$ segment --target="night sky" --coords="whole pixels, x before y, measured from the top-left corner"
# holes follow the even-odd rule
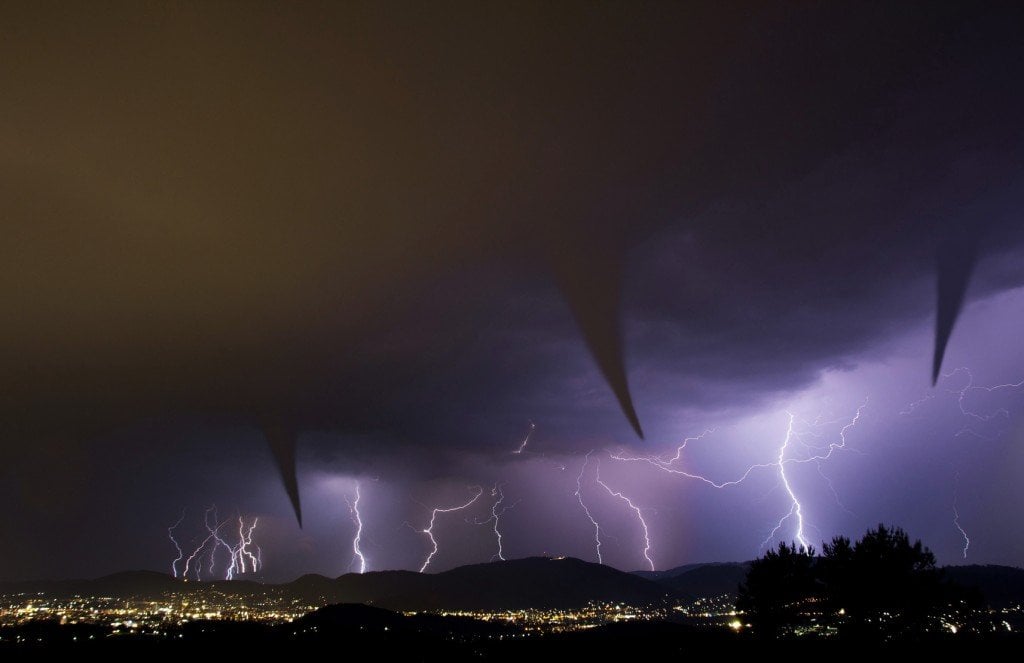
[[[199,544],[205,508],[216,503],[220,516],[255,518],[267,581],[354,570],[351,502],[360,486],[361,547],[370,569],[419,569],[432,547],[425,533],[432,511],[480,498],[464,511],[437,516],[431,571],[492,559],[498,549],[491,512],[498,498],[504,557],[565,554],[596,561],[593,518],[600,528],[602,561],[625,570],[645,568],[644,522],[654,567],[754,558],[774,541],[859,534],[879,522],[900,524],[951,564],[969,563],[1024,564],[1024,341],[1024,163],[1024,12],[1018,3],[855,3],[824,8],[784,3],[141,3],[82,5],[11,2],[0,7],[0,302],[0,578],[93,576],[134,567],[171,571],[170,525],[183,544]],[[935,386],[931,385],[937,320],[957,307],[935,293],[948,266],[970,280]],[[264,434],[296,438],[301,529]]]

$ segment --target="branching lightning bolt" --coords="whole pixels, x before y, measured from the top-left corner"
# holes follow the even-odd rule
[[[794,415],[787,412],[788,418],[788,424],[786,433],[783,443],[780,448],[777,464],[782,485],[790,499],[792,504],[790,511],[780,519],[778,523],[762,544],[762,548],[769,543],[781,528],[786,520],[795,515],[797,524],[795,533],[795,537],[802,549],[806,551],[810,546],[804,535],[804,527],[803,508],[792,488],[785,471],[785,455],[794,435]],[[828,452],[831,453],[831,447]]]
[[[208,543],[214,540],[218,531],[227,521],[221,523],[212,528],[209,523],[209,516],[211,512],[215,513],[215,507],[211,507],[206,510],[204,517],[204,525],[209,533],[195,549],[186,560],[182,576],[187,578],[191,565],[195,560],[195,580],[201,580],[201,554],[206,548]],[[215,542],[211,556],[211,560],[216,550],[217,544]]]
[[[953,501],[953,512],[954,516],[953,523],[956,528],[959,532],[964,540],[964,546],[962,550],[963,559],[967,559],[970,542],[969,536],[960,523],[960,515],[958,509],[958,501],[959,473],[955,478]]]
[[[840,508],[848,511],[839,500],[831,480],[822,473],[821,463],[830,459],[836,451],[847,450],[847,434],[859,421],[868,401],[865,401],[856,411],[851,420],[842,426],[838,434],[839,441],[822,446],[817,446],[804,442],[796,429],[796,416],[787,411],[787,426],[785,434],[774,461],[753,464],[747,467],[737,479],[717,480],[679,467],[688,444],[702,439],[715,430],[709,429],[694,437],[685,438],[672,457],[660,456],[628,456],[621,453],[611,455],[612,459],[628,462],[644,462],[662,471],[698,481],[716,489],[722,489],[743,483],[757,470],[773,468],[778,471],[779,483],[785,491],[791,505],[760,546],[765,547],[792,517],[796,519],[795,539],[805,551],[810,546],[805,534],[804,508],[797,496],[786,469],[791,464],[815,463],[819,473],[828,485]],[[795,455],[792,451],[797,443],[806,450],[806,455]],[[815,422],[806,422],[810,429],[823,425],[819,418]]]
[[[257,517],[247,526],[242,515],[238,516],[238,544],[232,546],[219,533],[229,521],[225,520],[218,523],[216,506],[211,506],[205,511],[203,522],[207,535],[186,559],[181,577],[187,578],[190,570],[194,570],[195,580],[201,580],[202,570],[202,561],[204,554],[208,554],[208,573],[213,575],[216,567],[218,549],[223,546],[228,552],[228,565],[225,571],[225,580],[231,580],[238,574],[257,571],[262,565],[262,552],[258,545],[253,544],[253,535],[258,523]],[[172,570],[177,577],[177,563],[181,557],[172,564]],[[182,522],[180,521],[173,527],[169,529],[169,536],[176,542],[172,535],[173,530]]]
[[[610,457],[615,460],[630,462],[645,462],[660,470],[702,482],[714,488],[719,489],[740,484],[755,470],[774,467],[776,463],[762,463],[749,466],[745,472],[737,479],[717,482],[702,475],[689,472],[673,466],[682,459],[682,454],[689,442],[698,441],[712,433],[715,429],[707,429],[697,436],[685,438],[682,444],[678,447],[674,456],[668,459],[657,456],[625,456],[621,454],[611,454]]]
[[[239,544],[233,547],[228,544],[228,549],[231,554],[231,563],[227,571],[226,579],[231,580],[236,573],[244,574],[250,571],[258,571],[262,563],[261,549],[256,545],[256,553],[252,551],[253,541],[253,535],[258,523],[258,518],[254,518],[246,529],[243,518],[240,514],[238,518],[239,527],[238,531],[239,537]],[[245,564],[248,559],[248,568]]]
[[[491,507],[491,517],[484,521],[477,521],[477,524],[483,524],[492,523],[497,545],[497,550],[496,554],[492,556],[491,560],[497,559],[501,561],[506,561],[503,549],[503,536],[500,530],[500,517],[509,510],[515,507],[519,502],[517,501],[508,506],[502,506],[505,499],[501,484],[495,484],[491,491],[491,497],[497,498]]]
[[[426,529],[421,530],[421,533],[426,534],[431,542],[432,548],[420,569],[421,573],[425,572],[433,558],[437,554],[439,547],[437,540],[434,536],[433,531],[438,514],[444,514],[462,510],[467,508],[473,504],[480,498],[483,493],[483,488],[479,486],[475,486],[476,493],[468,502],[454,507],[444,508],[433,508],[429,525]]]
[[[353,563],[357,558],[359,561],[359,574],[365,573],[367,569],[367,561],[360,547],[363,528],[359,506],[361,498],[360,485],[357,481],[355,488],[355,499],[351,502],[346,495],[346,499],[350,512],[350,516],[353,522],[356,526],[356,531],[352,541],[353,555]]]
[[[585,459],[576,481],[577,488],[574,494],[586,516],[594,528],[594,532],[595,550],[598,563],[603,565],[603,560],[601,552],[600,526],[591,513],[583,499],[582,492],[582,481],[592,454],[593,449],[585,455]]]
[[[948,373],[941,375],[945,379],[951,378],[960,373],[966,374],[968,382],[959,389],[946,390],[957,397],[957,403],[960,411],[964,416],[979,422],[990,422],[1001,417],[1009,420],[1010,413],[1007,409],[1001,407],[986,413],[980,413],[970,409],[967,405],[968,394],[973,391],[984,391],[988,393],[1011,389],[1019,389],[1024,387],[1024,380],[1014,383],[999,384],[987,387],[975,385],[973,373],[966,367],[959,367]],[[959,437],[965,435],[973,435],[982,439],[991,440],[995,438],[979,433],[968,426],[966,426],[956,433],[954,437]]]
[[[178,554],[177,558],[171,564],[173,577],[178,578],[177,564],[184,558],[184,553],[179,543],[176,539],[173,533],[176,528],[181,525],[187,512],[183,509],[180,517],[176,523],[167,529],[168,537],[175,547]]]
[[[947,393],[955,397],[960,414],[971,422],[989,423],[1001,418],[1009,420],[1011,412],[1005,407],[1001,407],[985,412],[976,411],[969,406],[968,399],[971,392],[982,391],[990,394],[1008,390],[1015,391],[1024,388],[1024,380],[987,386],[976,385],[974,375],[968,367],[959,367],[941,375],[942,379],[948,380],[962,374],[966,377],[966,382],[958,388],[946,389]],[[956,473],[953,491],[953,524],[963,539],[964,543],[962,553],[963,559],[967,558],[970,545],[970,538],[960,521],[960,515],[958,507],[959,473]],[[999,430],[993,435],[987,435],[977,431],[968,424],[954,434],[955,439],[967,435],[994,442],[1000,435]],[[899,414],[906,415],[913,413],[916,408],[933,399],[934,395],[927,395],[912,403]]]
[[[598,460],[595,482],[603,487],[611,496],[618,498],[625,502],[630,509],[636,514],[638,520],[642,527],[644,539],[644,545],[643,556],[647,562],[651,571],[655,570],[654,562],[650,556],[651,546],[650,534],[647,523],[640,508],[633,503],[631,499],[627,497],[620,491],[615,491],[606,484],[600,477],[600,465]]]

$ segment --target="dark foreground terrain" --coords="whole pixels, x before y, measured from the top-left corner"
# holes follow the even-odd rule
[[[752,654],[776,650],[829,653],[864,647],[894,650],[977,652],[1024,645],[1024,638],[1018,633],[997,633],[984,636],[939,634],[892,642],[860,641],[839,638],[787,639],[767,641],[726,629],[705,629],[663,621],[611,624],[569,633],[529,633],[517,628],[467,618],[426,615],[408,616],[382,609],[354,604],[329,605],[289,624],[270,625],[253,622],[199,621],[171,628],[159,635],[112,635],[108,627],[89,625],[64,625],[43,621],[1,628],[0,654],[52,653],[76,656],[109,655],[139,656],[149,653],[186,657],[230,652],[234,655],[300,654],[336,651],[340,657],[351,651],[373,652],[374,658],[400,656],[405,660],[528,660],[528,656],[548,661],[557,658],[609,660],[615,657],[679,657],[701,653]]]

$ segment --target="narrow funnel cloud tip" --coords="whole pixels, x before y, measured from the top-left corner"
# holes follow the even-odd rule
[[[302,517],[300,499],[296,471],[296,436],[293,432],[277,426],[263,425],[263,431],[281,476],[285,490],[292,504],[298,524],[302,528]]]
[[[940,374],[946,348],[963,304],[966,291],[977,259],[978,234],[957,233],[953,236],[947,237],[939,246],[937,258],[937,297],[936,322],[932,377],[932,384],[935,385]]]
[[[619,314],[621,286],[620,270],[615,260],[602,261],[582,257],[578,254],[556,265],[561,286],[570,308],[581,330],[588,347],[606,381],[613,392],[623,413],[639,438],[643,439],[643,431],[633,403],[624,364]]]

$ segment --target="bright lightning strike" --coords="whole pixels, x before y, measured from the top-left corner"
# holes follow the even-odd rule
[[[221,541],[229,550],[231,562],[227,570],[225,579],[229,580],[233,579],[236,573],[243,574],[250,571],[254,572],[260,569],[262,561],[261,549],[257,545],[253,553],[253,533],[258,523],[258,518],[254,518],[250,525],[246,527],[243,518],[240,514],[238,520],[239,526],[238,531],[239,543],[233,547]],[[248,559],[248,568],[246,564]]]
[[[356,531],[352,541],[353,555],[353,563],[357,558],[359,561],[359,574],[365,573],[367,569],[367,561],[361,549],[361,540],[363,528],[363,524],[359,508],[361,498],[360,485],[357,481],[355,488],[355,499],[351,502],[346,495],[346,501],[349,507],[351,519],[356,526]]]
[[[185,561],[185,564],[182,576],[187,579],[192,562],[195,561],[195,578],[197,581],[201,579],[201,556],[209,543],[215,539],[217,532],[227,521],[221,523],[212,528],[209,522],[209,517],[211,512],[215,513],[215,507],[209,507],[205,513],[204,518],[204,525],[209,533],[206,537]],[[217,544],[215,543],[213,549],[210,553],[211,561],[216,550]]]
[[[643,552],[643,556],[647,562],[651,571],[655,570],[654,562],[650,556],[651,546],[650,534],[647,523],[640,508],[633,503],[631,499],[627,497],[620,491],[615,491],[606,484],[600,477],[600,466],[598,461],[596,477],[595,482],[601,486],[612,496],[623,500],[635,514],[642,527],[645,546]]]
[[[763,543],[762,547],[772,539],[786,520],[795,515],[796,523],[795,537],[800,544],[802,550],[809,550],[809,544],[804,535],[804,526],[803,507],[794,492],[785,471],[785,454],[794,435],[794,415],[787,412],[788,418],[788,424],[786,433],[783,443],[780,448],[777,463],[781,482],[792,503],[790,512],[781,519]]]
[[[502,506],[505,499],[501,484],[495,484],[491,491],[491,497],[497,498],[492,505],[490,518],[476,524],[481,524],[492,523],[497,545],[497,552],[490,560],[497,559],[501,561],[506,561],[503,549],[503,535],[500,529],[500,519],[503,514],[517,505],[518,501],[506,506]]]
[[[775,464],[778,468],[780,481],[791,502],[790,511],[781,518],[765,540],[761,544],[762,549],[772,540],[788,519],[795,517],[796,523],[795,537],[804,552],[811,547],[804,534],[804,509],[793,488],[786,470],[787,463],[801,464],[815,462],[821,475],[821,462],[830,459],[835,451],[847,449],[847,434],[858,422],[867,404],[866,400],[856,411],[852,419],[841,428],[838,435],[840,441],[831,443],[826,447],[816,447],[820,449],[828,449],[822,453],[801,458],[785,458],[791,443],[795,440],[799,441],[799,435],[794,428],[795,416],[787,411],[788,421],[786,433]],[[822,475],[832,491],[838,505],[845,510],[830,480]],[[807,449],[812,447],[804,444]]]
[[[231,580],[238,574],[258,571],[262,565],[262,551],[253,541],[253,535],[258,523],[257,517],[247,526],[242,515],[238,516],[238,543],[234,545],[230,544],[221,536],[220,532],[229,520],[218,522],[216,506],[211,506],[205,512],[203,522],[207,535],[186,559],[181,575],[182,578],[187,578],[191,570],[196,580],[201,580],[202,570],[202,561],[205,556],[208,561],[208,573],[212,576],[215,572],[217,561],[217,551],[221,546],[227,550],[229,562],[225,571],[225,580]],[[172,570],[177,578],[177,564],[184,555],[183,553],[172,565]],[[176,544],[172,531],[181,523],[180,519],[175,526],[169,529],[169,535]]]
[[[438,514],[444,514],[462,510],[467,508],[473,504],[480,498],[483,493],[483,488],[476,485],[476,493],[468,502],[454,507],[444,508],[433,508],[429,525],[426,529],[421,530],[421,533],[426,534],[431,542],[432,548],[420,569],[421,573],[425,572],[433,558],[437,553],[439,549],[438,543],[433,533],[433,530]]]
[[[597,521],[595,520],[583,499],[582,492],[582,481],[588,465],[593,451],[587,453],[579,474],[576,481],[577,488],[574,494],[586,516],[591,523],[594,529],[594,533],[595,549],[598,563],[603,564],[601,549],[600,527]]]
[[[174,536],[174,531],[184,520],[186,513],[184,509],[183,509],[180,517],[176,523],[167,529],[168,537],[175,547],[178,554],[177,558],[171,564],[173,577],[177,579],[178,575],[177,565],[184,557],[184,553],[179,543]]]
[[[777,523],[760,547],[767,545],[778,533],[789,519],[795,519],[796,525],[794,536],[803,549],[809,549],[809,543],[805,535],[804,507],[798,498],[787,472],[787,465],[797,464],[816,463],[819,473],[828,485],[839,506],[845,510],[829,478],[822,473],[821,463],[830,459],[836,451],[847,450],[847,436],[851,429],[857,425],[867,404],[866,400],[856,411],[851,420],[840,428],[837,441],[824,446],[816,446],[804,442],[796,429],[796,417],[787,411],[787,426],[785,434],[774,461],[752,464],[737,478],[728,480],[716,480],[695,472],[679,467],[683,459],[683,453],[689,443],[699,441],[714,431],[709,429],[694,437],[685,438],[672,457],[660,456],[627,456],[620,453],[611,455],[612,459],[627,462],[644,462],[661,471],[699,481],[717,490],[742,484],[756,470],[771,468],[777,470],[780,483],[790,501],[790,508]],[[820,419],[806,424],[812,430],[823,425]],[[806,451],[806,455],[797,455],[793,453],[797,443]]]

